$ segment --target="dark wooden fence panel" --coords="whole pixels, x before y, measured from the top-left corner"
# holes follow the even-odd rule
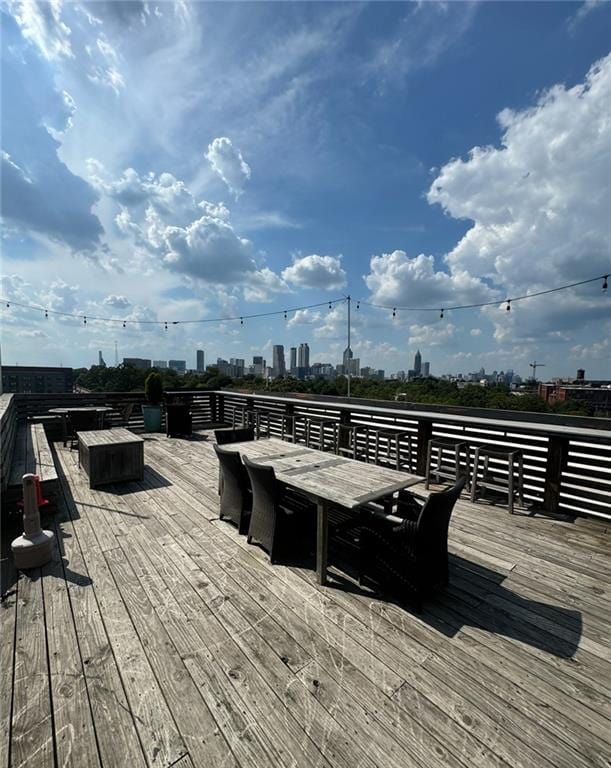
[[[4,394],[0,396],[0,457],[1,489],[3,493],[5,491],[8,483],[13,455],[17,426],[17,416],[16,399],[14,395],[10,394]]]

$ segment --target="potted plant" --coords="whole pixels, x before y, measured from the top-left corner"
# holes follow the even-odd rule
[[[142,406],[145,431],[150,432],[157,432],[161,431],[161,426],[162,414],[161,405],[163,394],[163,389],[161,375],[155,372],[151,372],[145,380],[145,397],[147,404]]]

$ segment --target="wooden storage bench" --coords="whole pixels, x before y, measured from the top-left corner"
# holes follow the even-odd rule
[[[144,475],[144,439],[125,429],[98,430],[78,433],[79,457],[80,464],[89,477],[90,489],[102,485],[117,482],[133,480],[142,480]]]

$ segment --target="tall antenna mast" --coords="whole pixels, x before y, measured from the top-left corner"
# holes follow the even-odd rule
[[[350,350],[351,336],[351,298],[349,294],[347,297],[347,338],[348,350]],[[347,386],[347,397],[350,398],[351,396],[351,372],[350,368],[351,364],[351,358],[348,359]]]
[[[545,367],[545,364],[541,363],[539,363],[535,360],[533,363],[529,363],[529,365],[533,370],[533,380],[537,381],[536,380],[536,371],[538,367]]]

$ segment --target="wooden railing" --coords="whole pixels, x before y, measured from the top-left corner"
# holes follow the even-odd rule
[[[231,424],[235,414],[239,421],[243,409],[266,411],[270,416],[267,420],[272,435],[281,436],[285,416],[317,417],[340,425],[400,430],[410,441],[413,449],[409,469],[423,475],[429,437],[444,436],[463,439],[469,444],[471,465],[475,448],[482,444],[494,444],[500,448],[518,447],[523,450],[526,500],[547,511],[595,515],[611,518],[611,419],[580,417],[379,401],[303,395],[280,396],[261,393],[247,394],[228,390],[218,391],[179,391],[167,394],[188,398],[192,406],[194,429],[200,429],[218,423]],[[70,405],[104,405],[112,407],[111,421],[119,425],[124,407],[131,402],[135,405],[130,416],[129,427],[136,430],[144,429],[140,406],[145,402],[143,393],[65,394],[13,395],[2,416],[2,431],[10,435],[14,418],[45,414],[52,408]],[[373,459],[371,443],[365,442],[363,429],[358,437],[360,454]],[[349,430],[338,429],[340,441],[347,440]],[[11,450],[3,447],[2,456],[3,463]]]
[[[269,410],[277,417],[270,419],[271,433],[279,436],[282,428],[282,415],[312,416],[348,425],[402,430],[410,436],[413,450],[410,470],[424,475],[428,440],[432,437],[447,437],[464,439],[469,445],[471,468],[475,447],[484,444],[493,444],[499,448],[519,447],[524,453],[524,479],[526,500],[535,507],[551,512],[586,514],[611,518],[611,419],[579,417],[418,404],[312,396],[274,396],[261,393],[251,394],[223,391],[219,396],[218,410],[226,422],[232,422],[234,410],[238,415],[245,404],[251,409]],[[372,446],[361,437],[360,453],[372,453]],[[348,437],[348,430],[340,430],[340,439]],[[496,474],[506,474],[506,468],[500,465]]]
[[[0,457],[1,489],[3,493],[6,489],[13,455],[17,425],[17,419],[16,396],[11,394],[0,395]]]

